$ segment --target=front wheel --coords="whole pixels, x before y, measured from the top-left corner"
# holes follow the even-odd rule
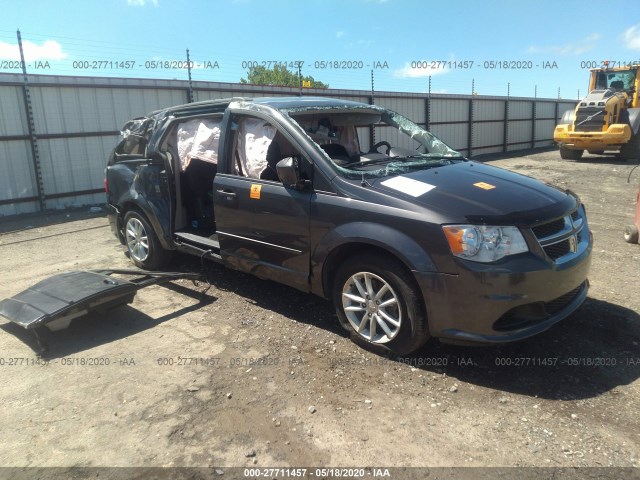
[[[416,290],[410,272],[396,260],[375,255],[369,254],[349,259],[337,270],[333,286],[333,299],[340,322],[351,334],[353,340],[374,346],[382,346],[397,354],[403,355],[415,351],[427,341],[429,337],[424,305],[421,297]]]
[[[136,211],[131,210],[125,215],[124,222],[125,223],[124,230],[125,243],[131,260],[139,267],[146,270],[158,270],[170,262],[173,251],[163,249],[153,229],[144,216]]]
[[[562,159],[575,160],[579,160],[583,157],[584,150],[575,150],[569,149],[565,147],[560,147],[560,155]]]

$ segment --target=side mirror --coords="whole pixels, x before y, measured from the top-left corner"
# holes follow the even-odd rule
[[[282,183],[286,186],[293,186],[298,183],[299,179],[297,168],[297,163],[295,157],[287,157],[277,162],[276,166],[276,170],[279,178]]]
[[[281,182],[287,187],[299,190],[303,190],[311,186],[311,182],[308,180],[300,179],[298,160],[296,157],[286,157],[278,162],[276,165],[276,171]]]

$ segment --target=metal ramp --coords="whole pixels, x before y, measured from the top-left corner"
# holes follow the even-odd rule
[[[165,283],[184,278],[196,280],[202,276],[198,273],[188,272],[149,272],[138,270],[104,269],[106,270],[75,271],[59,274],[43,280],[12,297],[0,301],[0,315],[23,328],[34,332],[39,346],[43,349],[37,330],[45,325],[51,332],[67,328],[73,319],[83,316],[92,311],[103,312],[115,307],[131,303],[139,289],[149,286]],[[127,279],[113,276],[114,274],[133,278]]]

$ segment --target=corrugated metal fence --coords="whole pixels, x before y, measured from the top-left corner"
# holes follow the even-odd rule
[[[15,74],[0,74],[0,172],[0,216],[39,211],[43,203],[48,210],[105,202],[102,187],[106,157],[119,139],[119,128],[128,120],[156,109],[188,102],[190,84],[186,81],[84,77],[29,76],[29,96],[25,97],[23,76]],[[375,104],[392,109],[424,126],[452,147],[470,156],[551,146],[553,127],[564,111],[575,106],[575,101],[565,100],[437,94],[375,92],[375,96],[365,90],[305,89],[304,95],[328,96]],[[192,88],[194,101],[240,96],[283,96],[298,95],[298,89],[292,88],[206,82],[194,82]],[[33,116],[32,132],[29,128],[29,108]],[[374,137],[378,140],[385,138],[383,131]]]

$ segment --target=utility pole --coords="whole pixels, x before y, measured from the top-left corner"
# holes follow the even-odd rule
[[[37,136],[35,131],[35,127],[31,96],[30,93],[25,59],[20,31],[17,29],[17,37],[23,76],[23,96],[27,118],[28,131],[30,139],[30,143],[32,155],[37,194],[39,202],[39,210],[43,212],[46,207],[46,200],[44,190],[42,173],[39,156]]]
[[[189,49],[186,49],[187,66],[188,70],[188,103],[192,103],[194,102],[193,91],[192,79],[191,68],[191,64],[189,52]]]
[[[429,74],[428,81],[428,91],[427,98],[425,104],[425,129],[429,131],[430,129],[431,102],[432,77]]]
[[[375,99],[374,78],[374,71],[375,70],[371,69],[371,95],[369,103],[372,105],[376,104],[375,103]],[[370,125],[370,146],[375,144],[375,127],[372,123],[372,125]]]

